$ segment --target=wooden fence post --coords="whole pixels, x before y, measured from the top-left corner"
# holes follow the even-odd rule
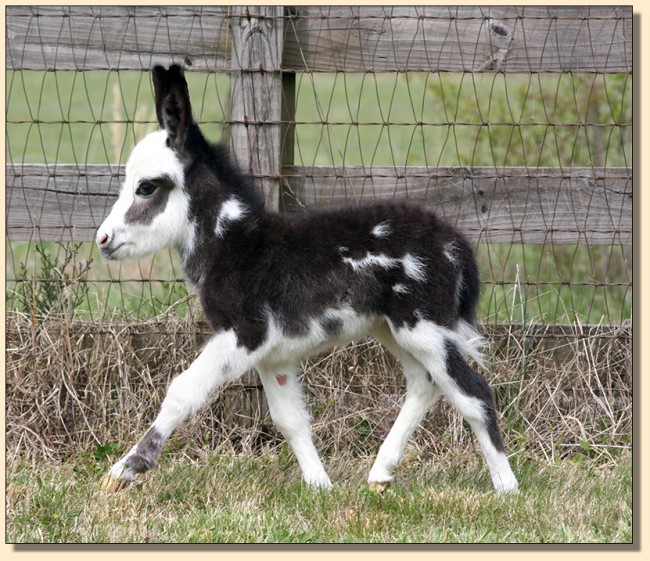
[[[294,74],[283,76],[281,69],[284,41],[284,8],[279,6],[232,7],[231,15],[232,47],[231,57],[230,124],[229,132],[231,152],[241,169],[252,175],[257,186],[264,194],[268,208],[275,211],[279,208],[282,165],[293,165],[293,128],[283,124],[294,119]],[[226,392],[222,397],[223,415],[237,417],[236,423],[250,428],[259,427],[268,410],[257,375],[254,371],[249,371],[234,388],[235,392]],[[241,399],[242,391],[249,397],[245,400]]]
[[[281,68],[284,40],[284,6],[256,6],[252,7],[233,7],[231,20],[232,38],[232,56],[230,142],[233,155],[242,169],[252,174],[257,184],[264,192],[268,207],[272,209],[278,209],[281,189],[280,176],[282,165],[293,165],[293,128],[285,123],[294,120],[295,78],[293,74],[283,75]]]

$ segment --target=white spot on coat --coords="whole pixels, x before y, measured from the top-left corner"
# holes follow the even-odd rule
[[[364,258],[358,260],[348,257],[343,258],[343,261],[351,266],[356,273],[362,272],[366,269],[375,266],[387,269],[395,268],[399,265],[400,261],[399,259],[389,257],[384,254],[373,254],[368,252]]]
[[[404,284],[402,283],[396,283],[392,288],[393,292],[397,294],[406,294],[410,293],[410,289]]]
[[[355,259],[348,257],[344,257],[343,261],[351,266],[355,272],[360,273],[366,269],[374,266],[386,269],[390,269],[402,266],[406,276],[418,282],[426,281],[425,266],[422,259],[409,253],[405,254],[403,258],[397,258],[389,257],[384,254],[373,254],[368,252],[364,258],[360,259]]]
[[[227,230],[228,225],[240,220],[247,212],[247,208],[240,200],[233,196],[231,199],[223,203],[218,217],[216,222],[215,233],[218,237],[223,237]]]
[[[392,233],[392,229],[389,224],[385,221],[378,224],[374,227],[372,231],[372,235],[378,238],[388,237]]]
[[[459,260],[458,251],[459,248],[457,243],[454,239],[444,245],[443,252],[447,258],[454,266],[458,265]]]
[[[419,282],[424,282],[426,278],[425,270],[426,268],[422,259],[409,253],[407,253],[402,260],[404,268],[405,274],[409,277]]]

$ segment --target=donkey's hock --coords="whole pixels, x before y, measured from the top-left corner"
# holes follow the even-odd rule
[[[478,272],[471,247],[460,233],[427,210],[405,204],[379,204],[338,210],[288,214],[268,211],[250,179],[236,169],[223,147],[208,144],[193,119],[187,85],[180,67],[153,68],[156,113],[161,129],[140,140],[127,161],[125,182],[117,202],[97,233],[97,243],[106,259],[138,258],[169,246],[178,249],[186,276],[194,285],[214,335],[190,367],[172,381],[155,422],[137,444],[112,467],[103,485],[106,489],[120,488],[154,466],[174,428],[204,405],[217,388],[254,368],[259,372],[273,420],[293,448],[305,481],[316,488],[332,485],[310,437],[310,418],[298,378],[300,361],[307,356],[366,335],[374,336],[402,362],[408,388],[403,406],[368,476],[372,488],[383,489],[389,485],[410,436],[441,395],[445,395],[474,429],[497,492],[514,491],[518,488],[501,440],[492,394],[485,379],[466,362],[469,356],[481,365],[481,339],[475,328],[475,309],[479,293]]]

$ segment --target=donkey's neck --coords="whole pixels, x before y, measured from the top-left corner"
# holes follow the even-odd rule
[[[184,243],[176,247],[176,249],[180,257],[186,279],[190,281],[195,287],[201,287],[205,273],[206,260],[201,257],[205,252],[200,250],[200,246],[202,245],[200,237],[198,234],[198,226],[195,221],[188,229],[188,235]]]
[[[197,288],[201,288],[211,270],[215,268],[227,268],[229,259],[233,258],[234,254],[256,232],[260,221],[266,213],[265,209],[240,193],[233,191],[223,193],[215,189],[214,196],[210,200],[196,206],[188,226],[188,234],[182,245],[177,248],[182,261],[185,275]]]
[[[186,277],[197,287],[201,287],[208,273],[208,268],[218,266],[220,256],[224,255],[224,246],[242,231],[250,230],[265,211],[263,197],[256,189],[250,177],[241,172],[231,159],[226,146],[219,144],[213,145],[206,141],[196,124],[192,123],[189,127],[185,144],[189,155],[185,165],[185,187],[190,198],[187,234],[177,247],[182,261]]]

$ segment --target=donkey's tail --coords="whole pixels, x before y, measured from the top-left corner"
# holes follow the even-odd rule
[[[467,255],[463,262],[461,273],[461,277],[458,295],[458,313],[461,319],[465,320],[469,324],[474,326],[476,322],[476,309],[480,293],[480,285],[478,268],[472,250],[466,242],[467,250]]]

